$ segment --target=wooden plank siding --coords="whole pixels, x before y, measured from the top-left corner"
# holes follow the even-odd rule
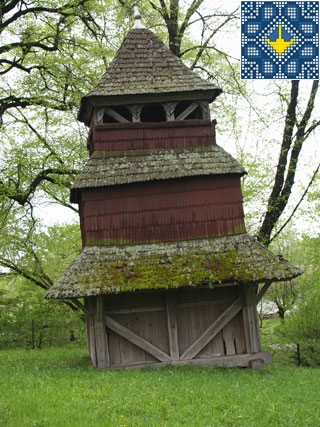
[[[169,186],[167,181],[146,182],[107,188],[83,189],[79,205],[81,218],[83,246],[115,243],[144,243],[156,241],[174,241],[188,239],[218,236],[245,232],[244,217],[239,176],[196,177],[171,180]]]
[[[94,151],[122,151],[158,148],[166,148],[189,147],[203,145],[210,145],[215,144],[215,123],[208,120],[194,120],[190,121],[161,122],[157,123],[127,123],[105,124],[98,125],[92,128],[89,134],[87,145],[91,156]]]
[[[210,289],[206,288],[194,289],[190,288],[171,291],[159,291],[128,294],[107,295],[97,298],[97,305],[92,298],[87,306],[95,316],[89,316],[89,349],[95,367],[122,367],[170,364],[196,363],[203,364],[202,360],[208,360],[213,361],[217,358],[234,356],[237,363],[236,355],[240,357],[248,353],[261,352],[259,337],[249,327],[249,338],[250,346],[255,348],[256,352],[248,351],[244,332],[243,313],[247,311],[245,304],[246,298],[251,301],[251,291],[245,293],[240,285]],[[101,316],[103,316],[106,329],[101,328]],[[250,293],[250,297],[243,297]],[[94,344],[95,340],[99,343]]]

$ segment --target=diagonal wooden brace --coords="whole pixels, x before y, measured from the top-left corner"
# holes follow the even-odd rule
[[[232,303],[230,307],[222,314],[218,318],[212,325],[211,324],[196,341],[180,356],[180,360],[190,360],[194,358],[229,322],[233,319],[243,307],[243,301],[240,296],[236,301]]]
[[[133,344],[150,354],[158,360],[164,362],[170,362],[171,360],[170,356],[147,341],[143,338],[133,332],[109,316],[105,316],[106,326],[111,330],[117,334],[124,338]]]

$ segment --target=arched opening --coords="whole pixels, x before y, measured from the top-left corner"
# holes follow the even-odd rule
[[[153,103],[149,104],[146,104],[143,108],[141,112],[141,122],[166,122],[166,115],[164,109],[162,105],[158,103]]]

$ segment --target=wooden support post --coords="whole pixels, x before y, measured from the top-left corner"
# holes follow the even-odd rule
[[[261,352],[261,344],[258,318],[256,306],[256,286],[244,286],[244,292],[245,306],[243,311],[244,315],[244,324],[246,341],[247,351],[249,353],[256,353]]]
[[[273,282],[268,282],[266,283],[265,283],[263,287],[260,290],[257,296],[256,297],[256,306],[259,303],[269,288],[272,283]]]
[[[96,353],[97,367],[102,368],[109,367],[110,363],[108,343],[106,328],[104,316],[104,311],[103,296],[96,297],[95,323],[95,339]]]
[[[88,349],[92,364],[93,367],[97,367],[96,350],[95,341],[94,320],[94,301],[95,301],[93,297],[88,297],[86,298],[85,299],[85,305],[87,310],[86,317],[87,340],[88,344]]]
[[[175,293],[169,291],[166,296],[167,320],[168,329],[169,343],[171,359],[173,361],[179,360],[179,345],[178,338],[177,323],[176,310]]]

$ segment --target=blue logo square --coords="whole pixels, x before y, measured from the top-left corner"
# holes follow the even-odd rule
[[[241,1],[241,79],[319,79],[319,1]]]

